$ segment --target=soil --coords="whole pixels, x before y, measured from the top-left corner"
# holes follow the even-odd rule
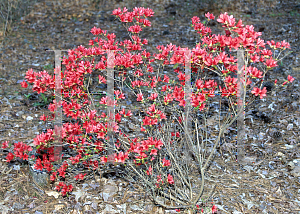
[[[43,102],[43,98],[29,88],[24,89],[19,84],[24,80],[26,71],[31,68],[37,71],[47,70],[49,73],[53,72],[54,52],[49,50],[67,50],[82,45],[87,46],[92,36],[90,29],[95,26],[115,34],[119,40],[127,38],[127,32],[120,22],[111,15],[113,9],[126,7],[130,9],[139,6],[153,9],[155,16],[151,18],[152,26],[144,31],[140,37],[148,39],[150,48],[154,51],[156,46],[171,43],[179,46],[192,48],[198,40],[198,35],[189,27],[192,16],[199,16],[202,21],[206,12],[211,12],[217,17],[220,13],[227,12],[237,19],[242,19],[244,25],[252,25],[263,34],[261,39],[279,41],[285,40],[290,43],[292,53],[285,58],[280,66],[270,73],[267,81],[272,82],[276,79],[283,81],[289,74],[296,78],[292,85],[282,90],[272,89],[264,101],[257,102],[247,110],[245,117],[247,139],[245,143],[246,157],[243,164],[236,162],[234,141],[226,142],[219,148],[206,175],[205,195],[217,206],[220,213],[300,213],[300,155],[299,151],[300,141],[300,92],[299,88],[300,56],[299,44],[300,24],[300,2],[295,0],[287,1],[268,0],[260,1],[243,0],[213,1],[172,1],[166,0],[138,1],[120,0],[107,2],[100,0],[48,1],[42,0],[29,7],[31,12],[15,22],[9,30],[5,38],[1,38],[2,44],[0,51],[0,142],[9,141],[13,143],[21,141],[31,145],[36,135],[51,127],[51,123],[47,124],[39,120],[40,115],[48,113],[47,102]],[[153,204],[148,196],[139,185],[127,182],[115,176],[91,175],[82,183],[70,180],[75,188],[75,193],[69,197],[63,197],[54,191],[55,184],[50,184],[45,188],[34,183],[28,165],[18,162],[6,163],[7,151],[2,151],[0,166],[0,209],[2,213],[143,213],[167,213],[176,211],[166,210]],[[221,25],[211,25],[212,33],[223,34]],[[103,195],[106,189],[116,194],[106,199]],[[212,186],[215,186],[213,193],[209,194]]]

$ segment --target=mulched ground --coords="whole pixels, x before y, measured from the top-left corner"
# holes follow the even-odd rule
[[[62,49],[66,50],[82,45],[87,45],[92,36],[89,32],[93,25],[117,34],[117,38],[123,39],[128,36],[121,24],[110,15],[113,9],[125,6],[130,9],[135,6],[149,7],[154,10],[155,16],[151,19],[152,27],[145,30],[141,36],[148,39],[153,51],[156,45],[173,43],[182,47],[192,47],[198,39],[197,34],[190,29],[190,18],[196,15],[203,19],[205,12],[211,12],[216,16],[223,12],[227,12],[243,20],[244,24],[252,24],[263,33],[262,39],[280,41],[284,39],[290,43],[293,52],[283,60],[283,65],[273,71],[267,81],[282,80],[289,74],[295,77],[293,85],[285,90],[272,90],[266,101],[255,104],[246,114],[246,130],[248,139],[246,145],[249,164],[245,166],[235,162],[235,144],[227,141],[219,150],[206,175],[207,179],[206,194],[210,193],[210,189],[216,183],[215,191],[210,197],[221,213],[300,213],[300,156],[299,151],[300,141],[299,136],[300,120],[299,89],[300,53],[299,49],[300,17],[300,1],[222,1],[160,1],[112,1],[108,2],[94,0],[94,5],[83,0],[69,1],[57,1],[41,1],[33,6],[31,12],[16,23],[3,41],[0,53],[0,143],[6,141],[17,142],[21,141],[31,144],[35,135],[51,126],[39,121],[39,116],[48,111],[44,106],[34,106],[34,103],[41,101],[41,97],[28,89],[21,88],[19,83],[24,79],[25,73],[29,68],[39,71],[43,70],[52,71],[54,60],[54,53],[46,50]],[[53,183],[46,189],[40,188],[32,182],[27,166],[16,168],[17,163],[7,164],[4,159],[7,153],[2,153],[2,159],[0,163],[0,210],[4,213],[44,213],[56,211],[54,213],[90,213],[102,212],[113,213],[111,209],[120,210],[127,209],[127,213],[164,213],[168,212],[153,205],[149,199],[137,185],[124,182],[120,179],[91,176],[84,184],[74,184],[76,193],[68,198],[56,197]],[[99,196],[106,191],[115,193],[111,201]],[[210,26],[214,34],[222,33],[221,26]],[[29,101],[24,95],[31,94]]]

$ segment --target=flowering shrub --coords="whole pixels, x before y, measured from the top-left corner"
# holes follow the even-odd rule
[[[155,202],[167,208],[176,209],[194,207],[203,193],[204,183],[204,175],[216,146],[225,131],[243,111],[235,107],[238,103],[240,90],[244,90],[244,96],[250,99],[266,97],[266,87],[261,88],[264,76],[268,71],[277,66],[277,59],[270,50],[265,48],[267,43],[271,49],[279,49],[280,53],[289,47],[289,43],[269,41],[265,43],[260,37],[261,33],[255,32],[253,26],[243,25],[241,20],[237,21],[226,13],[220,15],[217,20],[225,30],[225,35],[212,35],[211,30],[202,23],[198,17],[192,17],[192,26],[200,36],[201,41],[191,50],[170,44],[166,46],[161,45],[157,46],[159,53],[152,54],[141,48],[149,43],[146,38],[142,40],[138,35],[145,27],[151,27],[151,22],[147,19],[155,14],[151,9],[135,8],[130,13],[125,7],[122,11],[120,7],[112,12],[122,22],[127,24],[126,28],[131,34],[131,40],[117,41],[114,33],[110,34],[99,28],[93,27],[90,32],[96,37],[89,42],[90,48],[81,46],[68,52],[68,57],[62,60],[66,69],[62,74],[63,114],[77,121],[76,123],[63,123],[61,140],[77,153],[57,169],[51,164],[54,160],[53,144],[54,140],[53,130],[49,129],[35,138],[33,142],[38,152],[47,151],[41,157],[33,157],[36,169],[45,169],[51,173],[51,182],[65,177],[67,169],[74,167],[81,163],[88,169],[97,170],[100,164],[107,164],[108,132],[108,115],[103,111],[99,114],[96,109],[90,108],[93,103],[84,76],[98,71],[99,84],[107,84],[106,71],[109,62],[105,54],[109,51],[114,51],[114,69],[119,74],[115,79],[118,90],[114,91],[115,99],[113,103],[116,111],[113,130],[115,134],[114,162],[125,164],[128,175],[135,174],[139,180],[152,195]],[[203,115],[203,123],[193,120],[196,133],[188,133],[188,125],[185,121],[188,117],[195,118],[198,113],[203,114],[209,111],[210,105],[219,99],[227,100],[228,105],[225,109],[228,113],[219,126],[211,152],[207,152],[208,143],[213,141],[207,137],[209,131]],[[129,97],[129,92],[133,93],[141,108],[145,110],[135,136],[131,137],[118,125],[126,118],[131,118],[134,113],[119,106]],[[26,74],[26,80],[33,85],[33,90],[42,93],[53,90],[55,86],[55,76],[50,75],[45,71],[35,72],[30,68]],[[28,160],[27,152],[33,150],[21,142],[14,145],[14,153],[9,153],[7,157],[8,163],[16,157]],[[183,114],[185,107],[189,105],[184,88],[189,80],[183,70],[188,67],[187,61],[190,65],[192,79],[189,114]],[[237,76],[238,67],[234,50],[243,49],[245,64],[242,68],[244,76],[239,82]],[[54,99],[48,108],[52,113],[51,117],[42,115],[40,119],[44,121],[54,119],[54,113],[59,105]],[[56,189],[66,195],[73,187],[60,182]],[[197,180],[192,186],[190,178],[191,172],[198,171],[201,175],[200,184]],[[98,103],[104,107],[108,107],[108,96],[104,96]],[[166,69],[172,69],[177,77],[176,81],[171,75],[161,73]],[[161,201],[161,197],[167,198],[177,204],[172,206]],[[212,13],[205,14],[208,21],[216,19]],[[82,180],[86,174],[79,174],[74,178]],[[290,75],[283,85],[294,80]],[[8,146],[8,141],[1,146],[5,150]],[[188,195],[182,192],[182,188],[187,188]],[[267,68],[260,71],[255,65]],[[22,87],[27,87],[27,82],[22,82]],[[190,58],[186,58],[190,52]]]

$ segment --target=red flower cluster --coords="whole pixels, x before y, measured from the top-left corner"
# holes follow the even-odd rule
[[[79,180],[83,180],[87,173],[83,174],[81,173],[75,176],[75,178],[76,180],[81,179]]]
[[[68,192],[72,192],[73,188],[73,186],[71,184],[67,186],[64,182],[59,182],[59,184],[60,185],[56,186],[56,190],[61,191],[62,195],[65,196]]]
[[[255,87],[251,92],[256,96],[260,96],[260,100],[261,99],[266,96],[267,91],[265,86],[262,90],[259,88]]]
[[[185,106],[185,96],[183,87],[166,85],[161,86],[162,83],[173,84],[175,80],[169,81],[171,77],[153,74],[155,70],[151,63],[159,61],[163,65],[174,65],[174,70],[181,86],[185,85],[186,77],[180,70],[179,65],[185,65],[187,49],[170,44],[166,46],[161,45],[157,46],[159,53],[151,55],[147,50],[142,50],[142,46],[148,43],[147,39],[142,40],[137,34],[142,31],[143,27],[149,27],[152,23],[146,18],[154,15],[152,9],[135,8],[129,13],[125,6],[123,10],[119,8],[113,11],[113,15],[117,16],[122,22],[130,23],[136,20],[136,24],[129,27],[128,31],[133,33],[132,41],[126,40],[119,42],[115,41],[116,34],[109,34],[101,29],[95,27],[91,29],[91,34],[102,36],[89,41],[90,49],[80,46],[68,52],[68,58],[62,59],[66,69],[62,76],[63,87],[62,91],[65,99],[61,102],[65,116],[81,120],[82,125],[65,123],[62,128],[62,140],[68,144],[70,148],[79,153],[70,159],[73,165],[82,161],[88,169],[91,165],[94,171],[98,166],[98,161],[90,160],[91,153],[101,154],[100,161],[107,163],[107,156],[103,156],[104,142],[109,139],[107,135],[109,121],[108,116],[103,112],[100,116],[89,109],[90,101],[84,85],[84,75],[89,74],[96,70],[102,71],[108,67],[109,61],[104,55],[108,51],[114,51],[113,63],[124,80],[130,75],[134,77],[131,82],[131,89],[136,91],[137,101],[143,103],[149,100],[150,106],[142,120],[140,130],[146,132],[168,118],[163,112],[164,107],[174,105]],[[230,74],[237,74],[237,59],[232,56],[228,56],[225,51],[227,46],[231,50],[240,48],[247,49],[247,53],[250,63],[260,63],[270,69],[277,66],[277,61],[272,58],[272,51],[265,48],[265,42],[259,38],[261,33],[255,32],[253,26],[243,25],[241,19],[236,23],[234,18],[225,13],[220,15],[217,21],[223,24],[225,35],[211,35],[211,29],[205,26],[196,15],[192,20],[192,26],[200,35],[201,41],[190,51],[192,72],[197,73],[199,68],[203,73],[208,70],[216,72],[224,81],[218,86],[217,81],[199,79],[195,81],[191,97],[192,106],[200,111],[204,109],[209,99],[215,96],[215,92],[218,88],[223,97],[237,97],[238,87],[237,79]],[[150,176],[153,172],[152,166],[148,166],[148,157],[152,162],[164,145],[163,141],[152,136],[142,140],[137,138],[131,140],[119,130],[118,122],[122,122],[122,117],[129,117],[133,114],[122,109],[115,115],[114,132],[127,137],[130,143],[130,147],[127,151],[123,150],[114,154],[115,162],[125,163],[127,159],[132,158],[137,166],[143,164],[147,165],[146,173]],[[29,83],[33,83],[33,91],[41,93],[55,88],[55,76],[51,77],[45,70],[37,73],[29,69],[25,77]],[[58,172],[60,176],[64,178],[68,167],[66,161],[56,172],[51,164],[54,155],[48,151],[48,157],[43,154],[43,161],[37,157],[35,167],[40,170],[44,168],[52,172],[51,181],[55,180]],[[250,88],[251,93],[262,98],[266,96],[266,90],[251,86],[253,80],[262,78],[264,73],[251,65],[246,70],[247,79],[246,86]],[[50,129],[34,138],[34,144],[41,150],[46,149],[53,141],[53,130]],[[16,144],[15,149],[16,157],[28,159],[25,152],[32,148],[25,147],[21,144]],[[290,48],[287,42],[276,43],[272,41],[267,43],[270,47],[283,49]],[[61,182],[57,188],[63,195],[72,190],[72,186]],[[120,91],[115,91],[116,98],[113,103],[116,107],[121,99],[125,99],[125,95]],[[99,104],[106,106],[110,105],[107,96],[100,99]],[[49,105],[49,109],[53,114],[56,109],[57,104],[55,100]],[[163,178],[170,184],[174,184],[173,176],[169,174]],[[162,162],[162,167],[169,167],[172,163],[164,158]],[[162,175],[158,175],[156,186],[163,184]],[[206,13],[207,20],[215,20],[214,14]],[[99,82],[104,83],[108,82],[104,76],[99,75]],[[10,152],[6,158],[9,163],[15,156]],[[141,88],[156,89],[155,93],[149,92]],[[80,174],[75,178],[83,179],[85,175]],[[22,82],[21,87],[27,87],[27,82]],[[294,78],[288,75],[288,81],[292,82]],[[46,120],[47,116],[42,115],[41,120]],[[93,58],[84,62],[83,58]],[[179,123],[182,123],[182,118],[178,117]],[[7,147],[8,143],[4,143],[2,147]],[[141,69],[141,65],[145,65],[145,69]],[[162,102],[165,106],[158,106]],[[178,131],[175,137],[179,137]],[[96,63],[95,59],[100,59]]]
[[[5,161],[9,162],[12,161],[15,156],[18,158],[25,160],[28,160],[28,152],[32,151],[32,149],[31,147],[27,145],[22,142],[19,142],[14,144],[14,156],[13,153],[9,152],[6,158],[7,160]],[[2,145],[2,149],[5,149],[9,147],[8,142],[9,141],[5,141]]]

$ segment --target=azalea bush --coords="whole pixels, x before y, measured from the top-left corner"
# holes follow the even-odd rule
[[[261,33],[254,31],[253,26],[246,25],[225,13],[220,15],[216,21],[221,23],[226,35],[211,35],[211,29],[204,24],[215,19],[214,15],[209,13],[205,14],[207,20],[201,22],[198,17],[192,17],[191,26],[199,33],[200,41],[192,50],[171,44],[157,46],[158,52],[152,54],[144,48],[149,42],[139,36],[143,28],[152,26],[148,18],[155,14],[151,9],[134,8],[132,12],[118,8],[111,13],[123,23],[129,33],[130,39],[119,42],[114,34],[95,27],[90,30],[95,37],[89,42],[89,47],[80,46],[68,52],[68,57],[63,58],[62,63],[65,67],[62,77],[62,104],[64,116],[77,122],[65,122],[62,128],[62,141],[71,151],[72,157],[64,161],[60,166],[54,167],[54,134],[52,128],[38,135],[33,142],[39,155],[27,156],[32,148],[21,142],[12,145],[4,141],[2,148],[10,151],[7,157],[8,163],[14,159],[35,160],[35,169],[46,170],[51,174],[51,181],[65,180],[66,173],[79,166],[84,166],[87,170],[100,171],[98,166],[108,164],[107,149],[114,149],[114,164],[124,165],[127,178],[143,185],[155,203],[169,209],[187,209],[199,207],[199,202],[204,193],[205,181],[204,175],[209,166],[220,140],[244,110],[239,102],[247,99],[243,106],[248,107],[253,100],[266,97],[266,87],[262,87],[264,76],[276,66],[283,52],[290,47],[288,42],[265,41],[260,38]],[[114,97],[115,117],[113,123],[114,138],[108,135],[108,126],[111,122],[106,112],[109,102],[108,96],[102,96],[97,109],[90,88],[97,75],[97,82],[105,88],[108,80],[108,54],[114,51]],[[37,92],[54,94],[55,78],[46,71],[36,72],[29,68],[26,74],[26,81],[21,83],[23,87],[28,87],[27,82],[33,85],[32,89]],[[53,120],[58,105],[55,100],[48,107],[52,114],[40,116],[42,121]],[[73,186],[61,181],[56,189],[64,195],[72,191]],[[238,69],[238,62],[237,50],[242,50],[243,65]],[[137,106],[138,112],[127,108],[125,103],[130,99],[132,106]],[[294,77],[288,76],[282,86],[293,81]],[[215,120],[209,121],[207,116],[215,112]],[[77,174],[76,179],[83,180],[87,174]],[[109,140],[114,140],[114,148],[109,148]],[[239,69],[243,72],[242,78],[237,77]],[[191,80],[186,73],[190,70]],[[128,131],[129,122],[133,128]],[[275,56],[274,50],[278,50]]]

